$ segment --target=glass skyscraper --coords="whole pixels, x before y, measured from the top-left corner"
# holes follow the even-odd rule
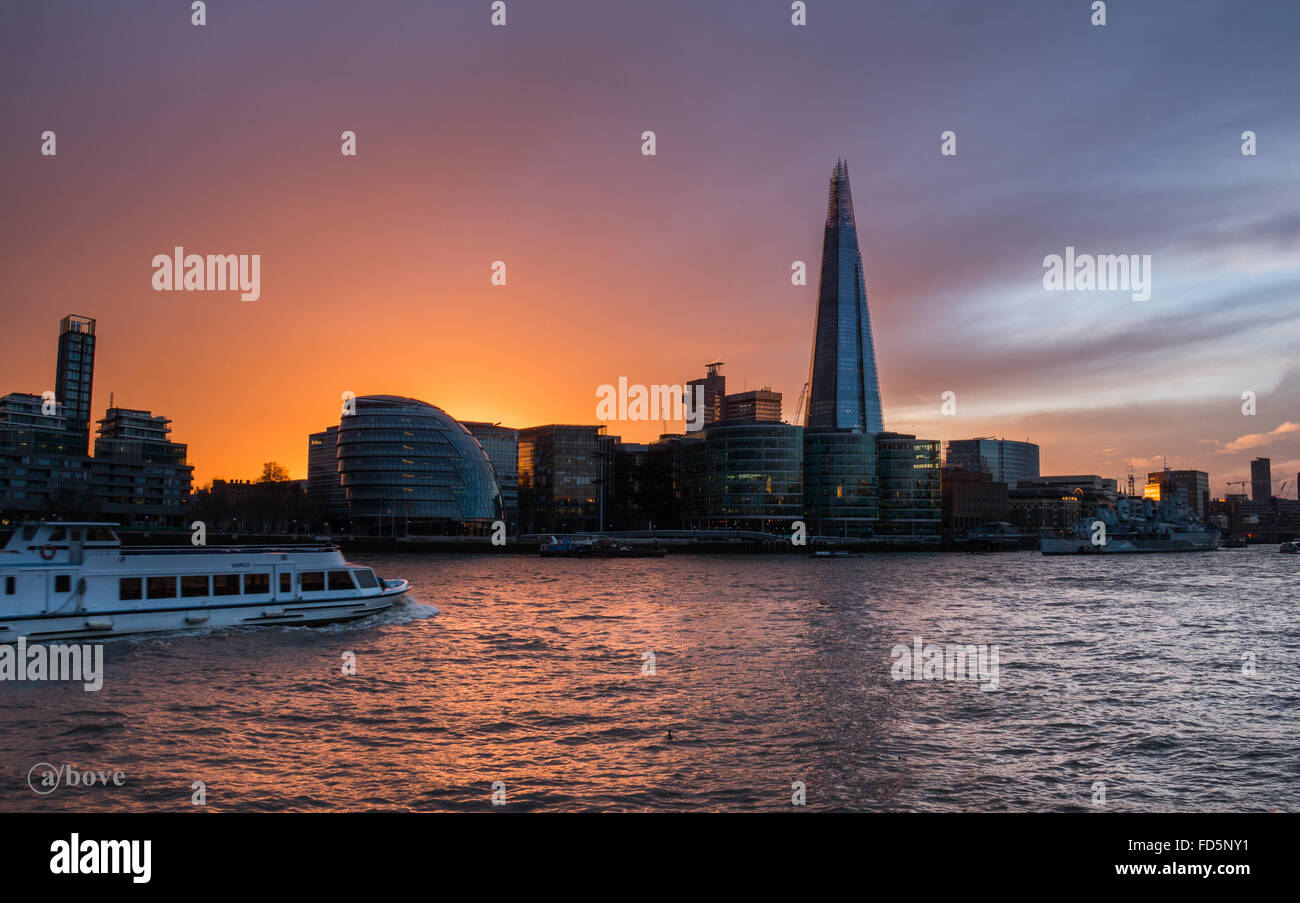
[[[881,398],[860,253],[846,162],[838,159],[831,177],[824,239],[815,334],[810,375],[810,391],[806,427],[813,432],[847,429],[855,432],[878,433],[884,430]]]
[[[363,531],[397,530],[398,520],[411,532],[426,533],[459,532],[475,522],[489,522],[503,516],[500,492],[486,451],[466,429],[438,407],[413,399],[391,396],[357,396],[355,414],[342,416],[337,435],[338,474],[354,523]]]

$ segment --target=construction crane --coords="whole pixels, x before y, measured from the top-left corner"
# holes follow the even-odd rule
[[[810,385],[806,381],[799,396],[793,421],[793,425],[802,425],[801,416],[805,400]]]
[[[1250,485],[1250,481],[1246,480],[1242,480],[1238,481],[1225,481],[1227,486],[1230,487],[1236,485],[1240,485],[1244,487]],[[1243,490],[1243,494],[1245,494],[1244,489]]]

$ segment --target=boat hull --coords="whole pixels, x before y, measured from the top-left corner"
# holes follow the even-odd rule
[[[407,592],[405,586],[379,596],[309,601],[260,602],[145,611],[131,610],[44,615],[5,620],[0,626],[0,643],[11,643],[23,636],[30,642],[96,639],[142,634],[249,626],[290,625],[317,626],[360,619],[388,609]]]
[[[1161,539],[1146,537],[1110,537],[1104,545],[1094,545],[1087,539],[1075,537],[1043,537],[1040,541],[1041,552],[1045,555],[1101,554],[1118,554],[1213,551],[1219,547],[1220,534],[1216,531],[1179,533],[1169,538]]]

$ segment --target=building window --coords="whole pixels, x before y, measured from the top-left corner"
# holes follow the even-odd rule
[[[149,577],[147,581],[148,599],[156,599],[175,598],[177,591],[177,578],[173,576],[166,577]]]

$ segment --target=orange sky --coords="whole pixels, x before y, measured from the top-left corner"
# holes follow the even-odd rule
[[[1300,245],[1294,237],[1295,98],[1274,88],[1295,63],[1286,30],[1244,13],[1190,12],[1177,22],[1192,43],[1149,46],[1142,28],[1110,27],[1106,44],[1044,3],[972,42],[970,23],[917,18],[903,5],[865,15],[840,7],[800,30],[747,4],[589,5],[512,10],[510,28],[492,30],[478,6],[394,7],[387,16],[347,3],[314,17],[277,4],[230,3],[222,21],[194,29],[166,3],[94,7],[46,2],[4,12],[0,52],[14,76],[1,87],[0,392],[53,389],[58,319],[73,312],[99,320],[93,416],[115,401],[173,418],[174,438],[188,444],[196,480],[256,477],[270,459],[305,477],[307,435],[337,421],[341,393],[412,395],[456,416],[517,426],[595,421],[596,387],[606,383],[680,383],[722,359],[730,391],[771,385],[792,409],[807,376],[828,175],[837,155],[848,159],[888,428],[940,439],[995,435],[1040,443],[1043,472],[1121,475],[1161,464],[1209,470],[1214,489],[1248,476],[1251,456],[1272,456],[1277,482],[1300,469],[1300,371],[1292,361],[1300,329]],[[1043,292],[1041,259],[1067,246],[1154,255],[1153,298]],[[179,244],[191,253],[261,254],[262,298],[244,303],[233,293],[153,292],[151,259]],[[1236,144],[1245,109],[1267,152],[1244,159]],[[610,424],[610,432],[641,442],[660,433],[660,424]],[[958,156],[940,156],[938,134],[949,127],[960,133]],[[342,130],[357,132],[359,156],[340,155]],[[43,130],[57,131],[58,155],[39,155]],[[790,285],[793,260],[808,264],[809,286]],[[1242,390],[1258,393],[1258,416],[1240,414]],[[506,261],[508,285],[489,284],[492,261]],[[657,156],[641,155],[643,130],[657,130]],[[956,392],[958,416],[939,415],[943,392]],[[1136,136],[1116,106],[1147,124]]]

